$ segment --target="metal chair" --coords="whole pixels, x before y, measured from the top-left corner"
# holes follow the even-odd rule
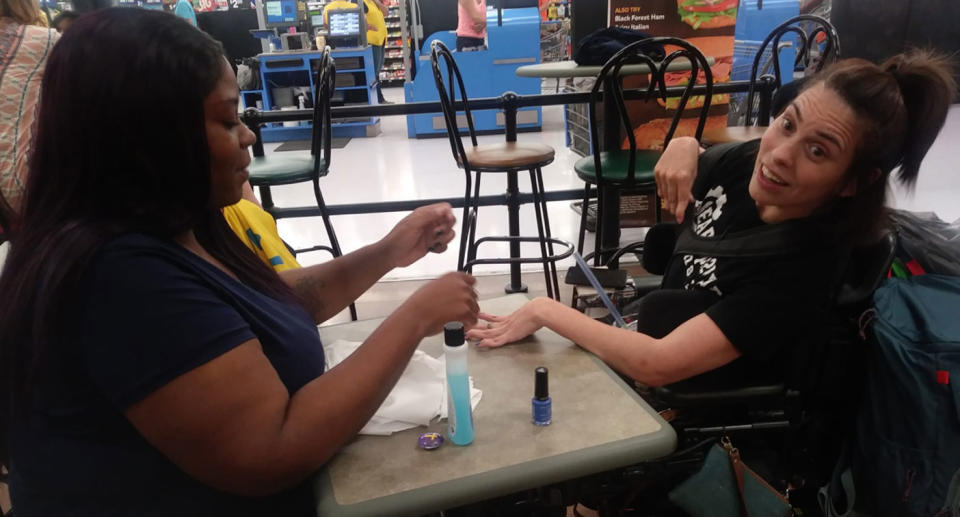
[[[613,102],[627,136],[628,148],[603,151],[578,160],[574,167],[577,174],[585,183],[583,207],[588,207],[591,185],[597,185],[597,214],[602,213],[604,204],[603,187],[613,187],[619,190],[639,190],[656,191],[654,168],[662,152],[657,150],[638,149],[633,127],[624,102],[624,93],[620,71],[626,63],[644,63],[650,68],[651,74],[647,94],[648,101],[656,92],[662,100],[667,98],[665,75],[669,65],[678,58],[685,58],[691,63],[690,79],[686,84],[663,143],[663,149],[673,137],[701,71],[704,75],[706,91],[699,115],[694,137],[700,140],[709,111],[713,89],[713,78],[707,59],[696,47],[682,39],[670,37],[658,37],[637,41],[621,49],[603,66],[591,91],[592,96],[597,97],[602,85],[607,84],[612,86],[611,91],[604,91],[604,102]],[[659,62],[639,51],[658,48],[664,45],[679,47]],[[600,142],[595,102],[589,105],[590,128],[592,141]],[[604,229],[602,224],[597,224],[596,243],[593,257],[595,266],[600,266],[601,255]],[[577,250],[582,253],[586,229],[587,209],[582,209]],[[656,221],[660,222],[660,205],[658,197],[655,202],[656,206]]]
[[[761,119],[760,113],[770,113],[769,106],[757,108],[756,120],[752,120],[755,104],[756,86],[759,81],[773,82],[775,90],[779,90],[783,84],[779,58],[779,53],[782,48],[781,39],[791,33],[795,34],[797,42],[793,71],[800,67],[806,72],[818,73],[828,61],[840,59],[840,40],[835,28],[827,19],[813,15],[800,15],[784,22],[768,34],[759,47],[753,61],[747,98],[743,126],[735,126],[707,131],[703,136],[703,144],[712,145],[730,142],[743,142],[762,137],[768,122]],[[766,74],[760,75],[760,70],[773,68],[773,75]],[[823,45],[817,41],[822,35],[824,39]]]
[[[458,166],[464,170],[466,182],[458,265],[458,270],[471,271],[474,265],[487,264],[539,263],[543,265],[548,297],[559,299],[560,295],[555,262],[572,254],[573,245],[552,237],[543,186],[542,167],[554,161],[554,149],[542,144],[511,141],[493,144],[478,145],[476,133],[463,79],[451,52],[441,41],[434,41],[431,46],[431,58],[432,68],[441,103],[451,150]],[[529,174],[538,231],[538,237],[522,237],[517,235],[476,238],[476,221],[478,213],[481,177],[483,173],[506,173],[510,184],[515,185],[517,172],[527,170]],[[520,242],[538,242],[541,250],[541,258],[498,258],[476,259],[477,248],[484,242],[508,242],[518,247]],[[457,111],[462,108],[471,146],[464,147]],[[448,81],[444,81],[441,65],[446,67]],[[555,253],[555,245],[567,249],[559,254]],[[519,230],[511,227],[511,233]],[[458,92],[461,102],[457,102]]]
[[[294,254],[315,251],[328,251],[335,259],[343,254],[334,230],[318,181],[329,173],[332,139],[332,123],[330,105],[330,100],[334,92],[336,69],[330,48],[326,47],[317,65],[317,72],[314,87],[314,103],[310,155],[306,156],[293,153],[291,157],[284,153],[273,153],[269,156],[254,157],[248,169],[250,174],[249,181],[252,186],[259,187],[265,211],[272,212],[274,208],[269,187],[311,181],[318,206],[330,244],[294,250]],[[356,305],[351,303],[349,309],[352,320],[357,321]],[[258,133],[259,128],[253,128]]]

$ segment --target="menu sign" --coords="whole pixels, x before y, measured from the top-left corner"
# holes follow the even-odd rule
[[[670,36],[683,39],[695,46],[706,56],[715,60],[711,67],[714,84],[729,81],[732,69],[734,38],[738,0],[608,0],[608,25],[640,31],[653,36]],[[628,107],[638,147],[656,149],[660,148],[679,105],[679,98],[645,102],[631,102]],[[697,118],[704,103],[704,96],[695,96],[689,99],[675,134],[679,136],[695,135]],[[730,95],[713,95],[706,125],[707,129],[726,126]],[[690,80],[690,72],[666,73],[667,86],[683,86]],[[643,84],[646,78],[634,78],[627,81],[627,86]],[[703,81],[705,76],[702,71],[697,81]]]
[[[670,36],[683,39],[695,46],[706,56],[715,60],[711,67],[714,84],[729,81],[732,70],[734,39],[738,0],[608,0],[608,25],[643,32],[653,36]],[[679,98],[658,99],[654,101],[628,101],[627,107],[638,149],[661,149],[667,133],[679,106]],[[652,195],[645,194],[636,196],[624,196],[621,201],[621,226],[649,226],[653,224],[655,214]],[[705,96],[693,96],[688,101],[675,132],[675,136],[694,136]],[[713,95],[705,129],[726,127],[730,95]],[[664,74],[668,86],[682,86],[689,82],[692,73],[680,71]],[[646,85],[647,77],[635,76],[624,79],[625,87],[640,87]],[[665,221],[673,221],[673,215],[664,210],[661,215]],[[623,136],[622,147],[628,148],[627,138]],[[705,76],[702,71],[697,80],[702,81]]]

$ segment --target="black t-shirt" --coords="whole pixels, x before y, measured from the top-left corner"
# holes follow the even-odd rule
[[[297,304],[270,298],[244,285],[181,246],[141,235],[128,235],[110,241],[97,256],[85,280],[88,288],[81,307],[75,307],[75,342],[63,350],[53,351],[58,367],[57,375],[45,382],[25,420],[15,410],[10,421],[11,481],[12,499],[18,515],[310,515],[314,510],[309,483],[276,496],[257,498],[237,497],[209,487],[188,476],[142,437],[123,414],[126,409],[176,377],[207,362],[252,339],[260,339],[264,353],[291,394],[324,372],[324,356],[316,326],[307,312]]]
[[[663,288],[708,291],[720,297],[704,312],[742,354],[741,358],[728,365],[694,380],[694,384],[705,383],[711,386],[742,385],[746,382],[769,382],[783,380],[793,353],[816,339],[835,276],[836,251],[831,239],[824,239],[796,253],[760,258],[744,258],[677,255],[672,258],[664,277]],[[726,235],[765,225],[748,190],[759,144],[759,140],[745,143],[714,146],[700,155],[697,177],[692,190],[695,201],[687,211],[685,221],[699,238],[722,239]]]

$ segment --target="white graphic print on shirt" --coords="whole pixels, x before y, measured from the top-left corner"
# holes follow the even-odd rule
[[[695,200],[695,218],[693,222],[693,230],[699,237],[710,238],[715,236],[714,223],[719,219],[723,212],[723,208],[727,201],[727,197],[722,186],[715,186],[706,193],[703,200]],[[716,268],[717,262],[717,257],[695,257],[689,254],[683,256],[686,278],[685,289],[702,289],[714,292],[718,295],[723,296],[717,284]]]

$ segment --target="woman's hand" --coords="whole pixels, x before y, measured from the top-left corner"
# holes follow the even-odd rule
[[[404,304],[409,310],[410,317],[415,318],[425,325],[424,330],[424,336],[438,334],[446,323],[454,321],[462,322],[467,330],[476,324],[479,311],[477,299],[477,293],[474,289],[475,279],[469,274],[458,272],[450,272],[426,284],[415,292]]]
[[[691,190],[697,174],[698,160],[700,152],[699,142],[691,137],[679,137],[672,139],[656,164],[654,169],[658,192],[666,210],[674,214],[678,222],[683,222],[683,218],[687,205],[693,200]]]
[[[543,304],[550,301],[545,298],[538,298],[529,302],[508,316],[504,317],[487,314],[482,312],[478,314],[479,319],[484,322],[469,330],[467,334],[467,339],[479,339],[477,347],[497,347],[523,339],[540,329],[543,325],[539,316],[539,310]]]
[[[428,252],[440,253],[446,250],[448,243],[454,238],[455,234],[453,227],[456,221],[449,203],[439,203],[418,208],[399,222],[383,240],[394,267],[406,267],[420,259]]]

